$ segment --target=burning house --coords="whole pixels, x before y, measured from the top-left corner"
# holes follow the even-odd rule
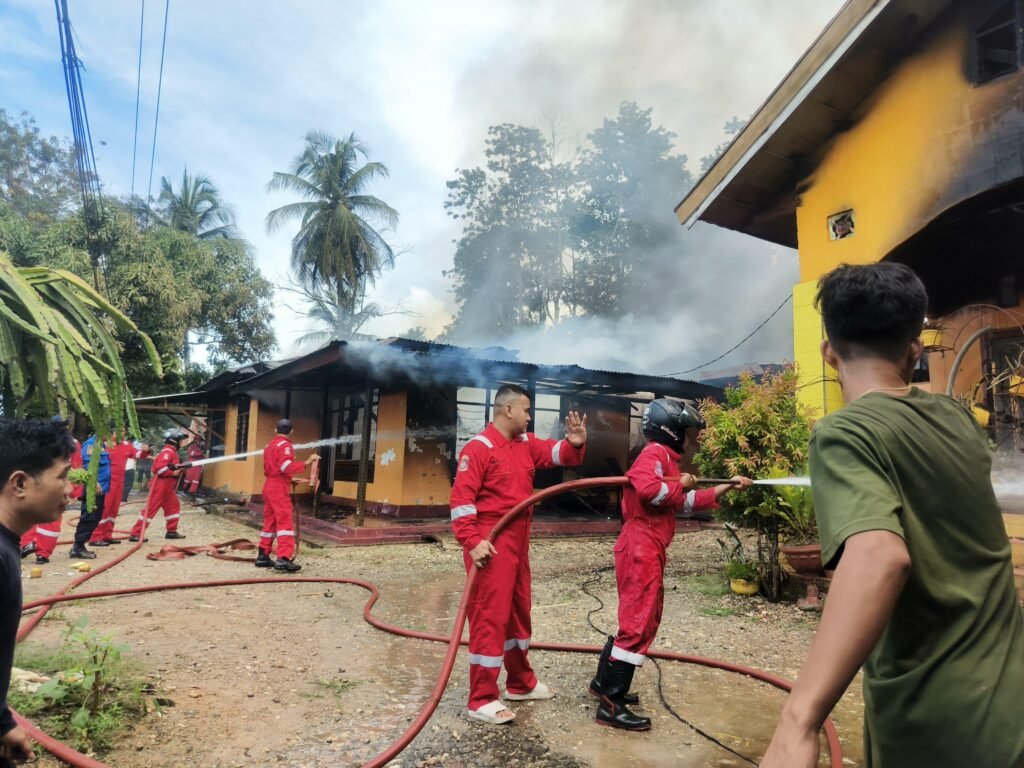
[[[919,386],[966,398],[1001,449],[995,466],[1020,471],[1024,406],[1024,312],[1020,308],[1024,274],[1024,258],[1017,250],[1024,241],[1024,4],[1017,0],[849,0],[720,157],[676,208],[678,219],[688,227],[701,220],[799,250],[800,282],[793,289],[794,355],[802,381],[801,398],[823,413],[843,405],[838,387],[818,353],[824,330],[812,303],[818,278],[840,264],[889,260],[909,264],[927,285],[930,301],[925,357],[915,378]],[[1007,515],[1011,535],[1024,537],[1024,518]],[[1008,510],[1024,511],[1023,498],[1003,500]],[[1024,566],[1024,542],[1015,543],[1015,562]]]
[[[580,477],[624,474],[632,445],[639,441],[639,420],[643,405],[654,397],[717,398],[722,391],[713,386],[664,377],[591,370],[572,365],[546,366],[518,362],[510,351],[497,348],[477,350],[407,339],[390,339],[378,342],[334,342],[307,355],[279,363],[258,363],[216,376],[195,392],[137,399],[138,409],[190,418],[204,414],[210,433],[210,456],[237,454],[260,450],[273,436],[277,420],[288,417],[294,424],[293,440],[297,444],[336,439],[340,441],[321,448],[320,501],[353,507],[389,517],[447,517],[449,496],[457,458],[462,446],[489,422],[492,397],[502,382],[518,383],[532,393],[534,433],[547,437],[559,436],[568,410],[587,412],[589,437],[585,463],[579,467],[537,472],[537,488]],[[258,455],[206,465],[202,483],[208,490],[247,497],[258,505],[263,481],[262,457]],[[616,499],[603,490],[599,496],[558,502],[605,509]],[[301,485],[298,492],[310,494],[309,486]]]

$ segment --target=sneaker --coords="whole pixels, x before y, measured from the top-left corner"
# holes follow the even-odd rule
[[[20,557],[23,559],[27,557],[36,551],[37,545],[34,541],[20,548]]]
[[[97,556],[95,552],[91,552],[84,545],[74,545],[69,553],[69,557],[73,559],[95,559]]]
[[[275,571],[281,571],[293,573],[300,570],[301,566],[293,562],[292,560],[284,558],[278,558],[273,566]]]
[[[49,563],[49,558],[45,556],[36,554],[35,563],[41,565]]]
[[[165,539],[170,539],[174,540],[179,539],[184,539],[187,537],[183,534],[179,533],[175,531],[170,531],[165,534]]]
[[[268,553],[264,552],[261,550],[258,555],[254,565],[258,568],[263,568],[274,567],[275,563]]]

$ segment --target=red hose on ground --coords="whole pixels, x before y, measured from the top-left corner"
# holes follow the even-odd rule
[[[171,590],[243,585],[283,583],[333,583],[355,585],[372,593],[363,610],[363,618],[374,627],[396,635],[448,644],[442,668],[431,694],[419,713],[399,739],[362,768],[381,768],[403,751],[429,720],[440,701],[453,669],[459,646],[468,642],[462,640],[468,602],[477,571],[475,567],[469,570],[451,634],[447,637],[401,628],[372,617],[371,609],[379,597],[379,591],[372,583],[354,579],[318,577],[255,578],[151,585],[68,595],[67,591],[125,559],[141,547],[141,541],[117,558],[71,582],[54,595],[26,604],[23,610],[42,608],[18,631],[19,642],[30,633],[51,605],[74,600]],[[584,488],[621,486],[627,481],[625,477],[585,479],[564,483],[542,490],[514,507],[493,528],[488,538],[492,543],[513,518],[537,502],[563,492]],[[791,685],[783,679],[765,672],[717,660],[683,654],[650,650],[647,655],[654,658],[685,662],[742,674],[789,692]],[[105,764],[83,755],[45,733],[15,712],[15,718],[37,742],[58,758],[78,768],[110,768]],[[598,654],[603,649],[599,646],[553,643],[535,643],[530,647],[540,650]],[[824,726],[832,768],[842,768],[842,754],[838,736],[829,719]]]

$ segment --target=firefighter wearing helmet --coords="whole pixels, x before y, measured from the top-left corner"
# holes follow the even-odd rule
[[[165,539],[184,539],[185,535],[178,532],[180,513],[180,504],[176,494],[177,483],[183,469],[179,462],[178,450],[189,441],[190,434],[179,427],[164,432],[164,446],[154,460],[153,475],[145,508],[130,532],[129,541],[136,542],[142,537],[143,530],[152,520],[159,509],[163,508],[166,528]]]
[[[635,671],[643,662],[660,624],[663,607],[663,579],[667,550],[675,531],[677,513],[691,514],[698,511],[716,508],[718,496],[736,487],[749,487],[751,480],[735,476],[735,483],[695,490],[696,479],[680,470],[679,462],[705,425],[694,404],[660,397],[646,407],[642,419],[642,431],[647,443],[628,471],[622,502],[624,526],[614,548],[616,577],[619,602],[617,635],[609,638],[600,657],[597,674],[591,682],[589,692],[600,700],[596,717],[599,723],[627,730],[649,730],[651,721],[630,711],[627,705],[638,703],[638,696],[628,693]]]

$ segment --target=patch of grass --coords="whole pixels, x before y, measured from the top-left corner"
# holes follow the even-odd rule
[[[331,680],[327,679],[320,679],[316,681],[316,685],[336,696],[339,696],[354,688],[360,684],[360,681],[344,679]]]
[[[152,690],[138,669],[122,657],[127,647],[86,628],[87,618],[83,615],[66,633],[63,646],[54,648],[35,644],[23,644],[16,649],[15,665],[51,677],[32,693],[11,688],[7,701],[23,715],[34,720],[46,731],[60,740],[67,741],[80,751],[94,751],[108,749],[118,735],[136,725],[146,712],[146,694]]]
[[[711,597],[718,597],[726,595],[730,592],[729,586],[722,576],[711,574],[699,574],[683,577],[680,581],[694,591],[704,596]]]
[[[720,606],[704,606],[700,609],[702,614],[711,617],[727,617],[737,615],[737,610],[731,607],[718,605]]]

